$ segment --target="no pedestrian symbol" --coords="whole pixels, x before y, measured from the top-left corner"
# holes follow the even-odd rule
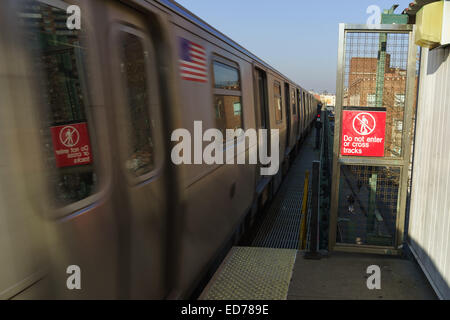
[[[358,113],[360,114],[356,115],[353,121],[353,128],[355,131],[357,133],[364,136],[370,135],[375,129],[376,127],[376,121],[374,117],[369,113]]]
[[[386,111],[382,111],[344,110],[342,120],[342,130],[341,151],[341,155],[346,156],[377,157],[383,157],[385,152],[384,148],[385,142],[386,116]]]
[[[59,137],[62,144],[67,147],[72,147],[78,144],[80,136],[80,135],[77,129],[71,126],[65,126],[60,132]]]

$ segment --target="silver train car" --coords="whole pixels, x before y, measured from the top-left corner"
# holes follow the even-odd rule
[[[310,93],[173,1],[127,0],[2,0],[0,4],[0,144],[0,299],[178,299],[189,298],[226,249],[238,241],[241,236],[257,219],[257,215],[277,191],[303,139],[308,133],[317,114],[318,101]],[[261,176],[259,164],[236,165],[174,164],[171,160],[171,135],[177,128],[185,128],[194,135],[194,121],[202,121],[203,128],[279,129],[280,145],[280,170],[276,176]],[[79,6],[81,28],[68,28],[71,5]],[[79,288],[69,287],[71,265],[80,268]],[[238,141],[224,139],[224,148],[234,148]],[[258,145],[246,145],[245,152],[247,157]]]

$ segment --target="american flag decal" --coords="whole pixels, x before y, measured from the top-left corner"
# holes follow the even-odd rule
[[[183,38],[179,38],[180,44],[180,69],[181,79],[186,80],[206,83],[208,80],[206,53],[205,48],[193,42]]]

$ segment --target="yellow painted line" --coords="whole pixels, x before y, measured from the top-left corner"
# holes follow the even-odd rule
[[[306,246],[306,233],[307,211],[307,206],[309,183],[309,171],[305,171],[305,176],[303,192],[302,209],[301,213],[302,217],[300,230],[299,241],[299,249],[305,250]]]

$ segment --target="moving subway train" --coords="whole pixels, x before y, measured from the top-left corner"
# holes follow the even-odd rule
[[[172,1],[128,0],[2,0],[0,4],[0,144],[0,299],[56,298],[67,299],[173,299],[190,297],[205,275],[230,244],[238,240],[277,190],[290,164],[315,117],[318,101],[309,93],[191,13]],[[172,132],[181,127],[194,133],[194,121],[202,121],[203,129],[279,129],[280,170],[276,176],[262,176],[259,165],[184,164],[177,166],[171,161]],[[81,28],[69,27],[70,5],[78,5]],[[80,280],[76,288],[68,286],[73,266],[79,267]],[[224,137],[223,148],[233,148],[240,142]],[[247,157],[258,145],[246,145],[245,152]]]

